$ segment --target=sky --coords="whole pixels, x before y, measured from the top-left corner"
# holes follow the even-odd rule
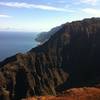
[[[69,22],[77,20],[81,20],[85,18],[98,17],[100,17],[100,0],[0,0],[0,31],[13,31],[36,32],[48,31],[52,28],[56,26],[58,26],[67,22]]]

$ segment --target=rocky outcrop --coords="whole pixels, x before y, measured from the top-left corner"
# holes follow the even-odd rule
[[[63,92],[63,93],[58,96],[47,96],[33,97],[28,98],[24,99],[21,100],[34,100],[38,99],[43,100],[100,100],[100,88],[90,87],[83,87],[81,88],[75,88],[64,91]]]
[[[1,88],[1,92],[5,92],[3,90],[9,91],[10,97],[11,98],[15,97],[14,98],[14,100],[17,100],[23,98],[27,96],[40,95],[57,95],[58,92],[68,88],[86,86],[92,86],[100,83],[100,63],[99,59],[100,55],[100,18],[93,18],[89,19],[86,19],[82,21],[78,21],[70,23],[63,24],[61,29],[57,31],[54,35],[52,35],[50,39],[44,43],[44,44],[32,49],[28,52],[25,54],[20,54],[20,53],[7,59],[0,63],[0,78],[2,81],[0,86]]]

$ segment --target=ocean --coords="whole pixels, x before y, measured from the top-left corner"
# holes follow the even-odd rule
[[[17,53],[24,53],[28,51],[32,48],[36,47],[38,44],[39,43],[35,41],[35,39],[37,35],[36,33],[32,32],[0,32],[0,61],[1,61],[8,57],[12,56]]]

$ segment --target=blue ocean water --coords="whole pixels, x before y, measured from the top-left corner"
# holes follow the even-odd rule
[[[32,48],[38,45],[38,42],[35,41],[35,38],[37,34],[36,33],[28,32],[0,32],[0,61],[1,61],[8,57],[20,52],[20,53],[24,53],[31,49]]]

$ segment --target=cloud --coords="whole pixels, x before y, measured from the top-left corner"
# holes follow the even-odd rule
[[[95,4],[99,1],[97,0],[80,0],[81,4],[82,3],[93,5],[97,5]]]
[[[55,7],[46,5],[39,5],[27,3],[21,2],[22,3],[16,2],[0,2],[0,5],[5,6],[19,8],[35,8],[45,10],[58,11],[66,11],[66,9],[62,8]]]
[[[93,15],[95,17],[100,17],[100,10],[95,9],[91,8],[86,8],[82,9],[82,11],[90,15]]]
[[[0,18],[10,18],[13,17],[8,15],[2,14],[0,14]]]
[[[55,2],[62,3],[66,3],[66,0],[60,0],[58,1]]]

